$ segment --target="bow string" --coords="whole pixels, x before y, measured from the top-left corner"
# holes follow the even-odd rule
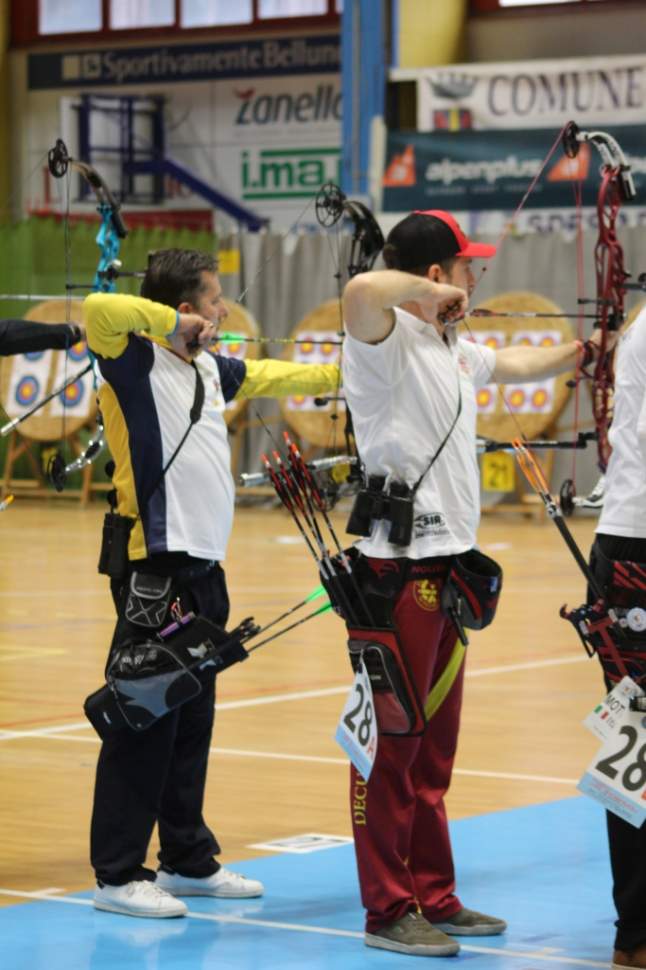
[[[385,243],[382,231],[372,212],[361,201],[348,198],[338,185],[329,181],[321,187],[316,196],[315,203],[315,211],[317,220],[322,227],[326,229],[341,225],[344,219],[351,222],[353,229],[346,266],[346,272],[349,279],[372,268]],[[343,354],[343,325],[342,302],[343,281],[340,266],[340,260],[337,255],[337,267],[335,275],[337,282],[337,295],[339,307],[339,338],[341,342],[338,365],[339,371],[334,398],[332,451],[338,450],[336,437],[341,396],[341,377]],[[344,431],[346,451],[351,457],[354,450],[351,438],[353,438],[351,417],[347,409]],[[350,464],[350,476],[354,476],[355,470]]]
[[[349,278],[371,269],[384,245],[383,233],[372,212],[361,201],[348,198],[336,183],[328,182],[319,189],[313,200],[317,222],[325,230],[340,228],[344,221],[352,224],[352,234],[347,258],[342,262],[340,250],[333,254],[339,309],[339,326],[338,341],[325,340],[326,344],[339,342],[339,374],[333,395],[315,399],[320,406],[330,403],[334,405],[331,415],[332,427],[330,449],[334,454],[337,450],[337,432],[341,394],[341,376],[343,341],[341,301],[344,275]],[[349,479],[358,474],[358,463],[351,440],[350,421],[346,419],[345,435],[346,453],[308,463],[313,472],[317,472],[342,465],[350,467]],[[267,482],[276,484],[264,461],[265,471],[257,474],[242,474],[238,482],[245,487]],[[250,399],[249,404],[272,441],[277,452],[282,448]],[[266,342],[299,344],[300,340],[292,338],[267,338]],[[240,337],[243,341],[261,339]],[[225,334],[225,342],[231,337],[238,336]],[[248,287],[237,302],[248,292]],[[308,339],[307,343],[318,343]]]

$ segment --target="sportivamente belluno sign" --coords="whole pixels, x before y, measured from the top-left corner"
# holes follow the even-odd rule
[[[166,45],[159,47],[121,48],[30,54],[28,61],[28,87],[32,90],[54,88],[143,84],[253,77],[316,73],[337,73],[340,69],[340,39],[334,35],[281,39],[276,38],[215,44],[183,45]]]

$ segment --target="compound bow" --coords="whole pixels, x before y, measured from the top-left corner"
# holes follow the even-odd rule
[[[95,292],[113,292],[116,288],[115,279],[122,274],[119,256],[122,240],[126,238],[128,232],[120,212],[120,205],[99,173],[92,166],[71,157],[63,140],[57,139],[55,145],[48,153],[48,167],[52,176],[57,179],[65,177],[70,169],[76,171],[88,182],[97,199],[97,210],[101,219],[96,241],[99,251],[98,265],[91,284],[75,283],[67,279],[65,286],[68,297],[73,290],[85,289]],[[67,465],[59,449],[51,459],[48,466],[48,476],[57,491],[62,491],[70,473],[81,469],[92,463],[104,448],[105,442],[102,415],[97,411],[97,433],[91,438],[83,452]],[[89,370],[94,370],[94,359],[74,380],[80,377]],[[66,251],[66,262],[69,268],[69,251]],[[66,218],[69,219],[69,196]]]

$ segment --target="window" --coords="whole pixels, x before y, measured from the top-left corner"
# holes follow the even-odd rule
[[[175,5],[174,0],[111,0],[109,8],[110,12],[110,28],[115,29],[128,29],[161,26],[172,26],[175,21]]]
[[[202,30],[230,32],[240,29],[246,32],[265,28],[289,30],[291,24],[309,28],[338,29],[343,0],[0,0],[10,5],[11,42],[13,46],[25,46],[58,38],[78,38],[79,43],[128,38],[128,31],[135,40],[144,40],[172,34],[175,40],[183,30]]]
[[[209,26],[219,26],[251,23],[253,19],[252,0],[238,0],[234,3],[229,0],[182,0],[181,6],[180,23],[181,27],[187,28]]]
[[[258,0],[258,19],[276,19],[292,17],[300,17],[326,14],[328,10],[327,0]]]
[[[39,32],[46,35],[93,31],[101,30],[102,24],[102,5],[101,0],[39,0],[38,14]]]

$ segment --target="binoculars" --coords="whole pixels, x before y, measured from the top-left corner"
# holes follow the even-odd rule
[[[386,476],[373,475],[368,477],[367,487],[357,493],[346,528],[350,535],[370,536],[372,520],[384,520],[390,523],[388,541],[394,545],[407,546],[412,539],[414,519],[414,493],[406,483],[392,481],[385,491]]]

